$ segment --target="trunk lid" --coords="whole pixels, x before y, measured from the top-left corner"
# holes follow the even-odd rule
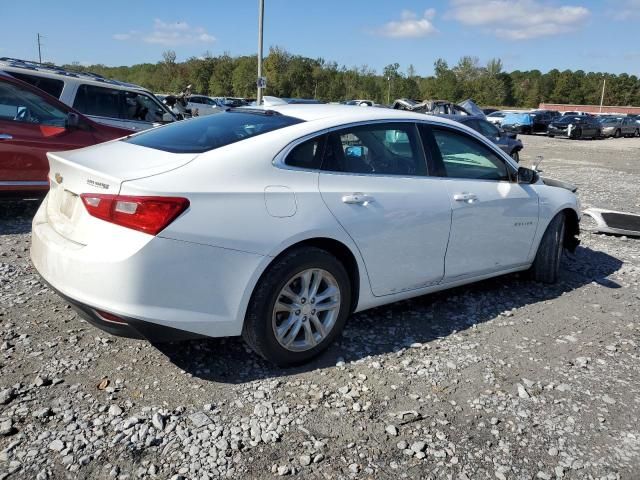
[[[105,223],[87,214],[79,194],[87,193],[118,194],[124,181],[156,175],[178,168],[190,162],[197,154],[178,154],[161,151],[119,141],[115,141],[91,147],[71,151],[47,153],[50,169],[49,175],[50,187],[46,205],[47,221],[57,233],[74,242],[84,245],[89,243],[92,235],[97,234],[101,229],[95,222]]]

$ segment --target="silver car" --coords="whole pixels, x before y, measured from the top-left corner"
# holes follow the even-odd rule
[[[612,137],[616,138],[625,137],[640,136],[640,125],[636,123],[632,117],[603,117],[600,121],[602,128],[602,137]]]

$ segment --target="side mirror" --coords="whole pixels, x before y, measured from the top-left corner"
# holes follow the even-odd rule
[[[523,184],[532,184],[537,182],[539,177],[537,171],[523,167],[519,167],[517,174],[517,179],[518,183]]]
[[[80,118],[77,114],[73,112],[69,112],[65,123],[65,128],[71,130],[79,128],[80,124]]]

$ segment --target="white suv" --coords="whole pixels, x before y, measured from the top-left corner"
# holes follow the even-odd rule
[[[177,120],[175,115],[150,92],[139,86],[105,78],[95,74],[72,72],[59,67],[3,57],[0,61],[0,70],[43,90],[96,121],[104,124],[139,131]]]

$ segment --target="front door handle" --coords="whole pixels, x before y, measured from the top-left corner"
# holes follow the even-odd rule
[[[472,203],[477,202],[478,198],[475,194],[471,193],[464,192],[464,193],[453,194],[453,199],[456,201],[468,203]]]
[[[342,197],[342,202],[346,204],[350,204],[367,206],[374,201],[373,197],[369,195],[361,193],[354,193],[352,194],[347,194]]]
[[[1,133],[0,134],[0,140],[9,140],[13,139],[13,136],[9,134]]]

